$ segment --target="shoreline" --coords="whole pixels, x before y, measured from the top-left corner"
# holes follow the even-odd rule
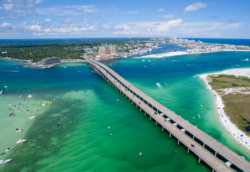
[[[235,69],[225,70],[221,72],[212,73],[206,74],[202,74],[199,76],[205,83],[208,89],[216,96],[215,98],[215,102],[217,109],[218,114],[221,122],[226,129],[229,134],[240,143],[249,149],[250,149],[250,137],[245,134],[245,131],[240,130],[230,119],[228,115],[225,113],[224,108],[225,106],[221,96],[214,90],[212,88],[209,84],[207,78],[208,75],[221,74],[230,75],[241,76],[245,76],[250,78],[250,68],[244,68],[240,69]],[[245,136],[241,137],[242,133]]]

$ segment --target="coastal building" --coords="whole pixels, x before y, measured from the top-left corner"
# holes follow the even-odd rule
[[[249,46],[236,46],[237,49],[249,49]]]
[[[6,54],[7,52],[8,51],[4,51],[3,53],[2,51],[2,54]]]
[[[42,59],[41,64],[44,65],[49,65],[56,64],[61,62],[60,58],[56,57],[50,57],[48,58]]]
[[[114,55],[118,53],[118,47],[115,45],[106,46],[108,45],[99,47],[99,54],[101,55],[105,55],[110,54]]]

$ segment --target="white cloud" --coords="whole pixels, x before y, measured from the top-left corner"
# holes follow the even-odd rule
[[[230,18],[231,23],[232,22],[237,20],[234,18]]]
[[[13,26],[9,23],[4,22],[4,23],[0,26],[4,28],[8,27],[12,27]]]
[[[34,24],[30,26],[27,27],[28,30],[33,31],[41,31],[42,30],[42,26],[41,26],[37,23],[35,24]]]
[[[11,10],[14,4],[3,4],[3,9],[7,10]]]
[[[28,23],[29,22],[25,21],[20,24],[24,25]]]
[[[189,5],[185,8],[184,12],[196,11],[200,9],[201,8],[206,8],[207,4],[201,3],[203,2],[197,2],[199,3],[195,3],[191,5]]]
[[[131,14],[138,13],[138,11],[130,11],[125,14]]]
[[[161,8],[157,11],[160,12],[165,12],[165,9],[163,8]]]
[[[163,15],[162,18],[167,18],[172,19],[170,18],[175,18],[175,15],[171,14],[169,15]]]
[[[67,24],[69,23],[72,23],[74,21],[70,18],[68,17],[63,21],[61,22]]]
[[[205,36],[214,37],[221,37],[221,34],[216,33],[218,32],[215,32],[211,33],[204,33]]]
[[[53,20],[49,18],[46,18],[45,21],[47,23],[51,22]]]
[[[44,0],[36,0],[35,3],[36,4],[40,3]]]

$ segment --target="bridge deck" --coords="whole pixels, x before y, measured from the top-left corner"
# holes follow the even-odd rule
[[[250,167],[250,163],[231,150],[214,139],[173,112],[138,89],[132,85],[127,81],[115,72],[106,66],[100,63],[91,60],[87,62],[97,69],[110,81],[125,95],[134,102],[149,115],[159,124],[164,128],[171,133],[187,147],[205,162],[216,171],[230,171],[231,169],[226,166],[222,161],[217,158],[210,152],[205,149],[199,144],[184,133],[178,128],[173,125],[169,122],[164,122],[165,118],[159,115],[152,115],[153,109],[148,105],[150,104],[157,110],[166,115],[170,118],[182,128],[192,134],[195,138],[200,140],[207,146],[209,147],[232,163],[234,165],[243,171],[249,171]],[[194,149],[191,144],[195,145]]]

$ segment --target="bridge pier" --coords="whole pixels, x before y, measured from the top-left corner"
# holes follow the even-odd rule
[[[151,121],[151,117],[150,115],[150,119]]]
[[[171,138],[171,133],[169,133],[169,137]]]
[[[146,117],[146,113],[145,111],[145,115]]]
[[[154,125],[157,125],[157,121],[156,124]]]
[[[215,158],[217,156],[217,152],[215,152]]]
[[[178,146],[179,144],[179,139],[178,141]]]
[[[194,134],[193,136],[193,141],[194,139]]]
[[[162,128],[162,132],[164,130],[163,126]]]
[[[189,153],[189,149],[188,147],[187,153]]]
[[[199,164],[201,160],[199,156],[199,160],[198,162]]]
[[[203,149],[205,147],[205,143],[203,143]]]

